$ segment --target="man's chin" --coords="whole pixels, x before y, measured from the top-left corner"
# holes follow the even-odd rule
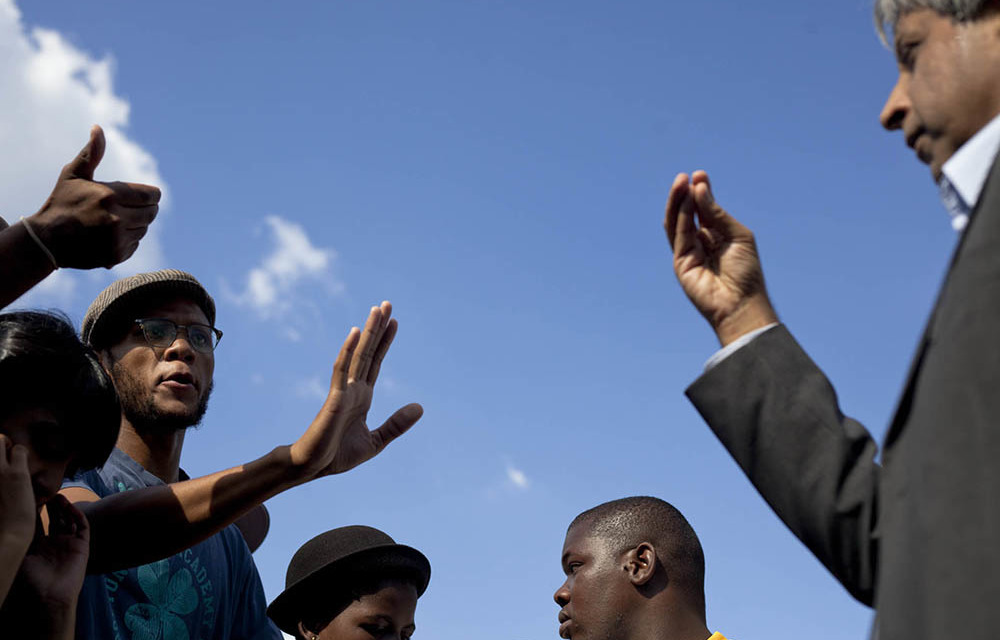
[[[928,165],[933,179],[935,183],[939,183],[943,174],[943,163],[936,163],[932,160]]]
[[[130,415],[126,414],[126,418],[136,431],[140,433],[168,435],[180,431],[197,426],[201,420],[200,416],[192,415],[188,413],[172,413],[159,412],[152,414]]]
[[[186,403],[167,403],[153,402],[144,406],[134,407],[123,406],[126,419],[138,432],[153,434],[170,434],[178,431],[182,431],[199,425],[207,409],[207,402],[202,402],[192,407]]]

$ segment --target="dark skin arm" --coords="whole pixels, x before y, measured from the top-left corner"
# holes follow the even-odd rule
[[[87,489],[67,488],[61,491],[86,514],[92,529],[89,573],[98,573],[151,562],[176,553],[211,536],[260,503],[292,487],[330,475],[346,472],[378,454],[391,442],[408,430],[423,415],[420,404],[404,405],[377,429],[368,430],[367,417],[380,367],[398,328],[391,316],[391,305],[387,302],[372,309],[363,331],[354,328],[347,336],[334,365],[329,394],[314,421],[295,443],[278,447],[255,461],[199,478],[167,485],[120,493],[101,499]],[[139,540],[132,533],[138,529],[146,532]]]
[[[105,142],[103,130],[95,125],[87,144],[73,160],[63,168],[52,192],[38,212],[25,219],[44,245],[53,255],[59,267],[85,269],[100,267],[109,268],[129,258],[136,250],[149,225],[157,215],[160,192],[158,188],[142,184],[94,181],[93,175],[104,154]],[[51,273],[56,267],[30,235],[23,222],[15,222],[9,226],[7,221],[0,219],[0,307],[8,305]]]

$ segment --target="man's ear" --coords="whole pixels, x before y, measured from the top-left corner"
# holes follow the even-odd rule
[[[111,376],[111,372],[113,361],[109,349],[103,349],[95,352],[99,362],[106,372]]]
[[[651,580],[655,573],[657,565],[657,558],[654,546],[648,542],[642,542],[626,553],[625,562],[625,568],[631,583],[636,586],[642,586],[646,584]]]

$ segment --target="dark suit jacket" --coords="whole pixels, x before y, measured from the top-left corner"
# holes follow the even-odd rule
[[[956,253],[913,362],[905,389],[885,441],[881,467],[874,462],[877,447],[863,427],[840,412],[833,387],[783,326],[769,330],[703,375],[686,391],[691,400],[776,513],[857,599],[876,608],[879,640],[1000,638],[1000,164],[995,163]]]

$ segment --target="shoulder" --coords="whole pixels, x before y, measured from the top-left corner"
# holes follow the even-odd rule
[[[62,489],[80,488],[90,491],[102,498],[116,493],[97,469],[76,473],[72,478],[65,480],[62,485]]]

